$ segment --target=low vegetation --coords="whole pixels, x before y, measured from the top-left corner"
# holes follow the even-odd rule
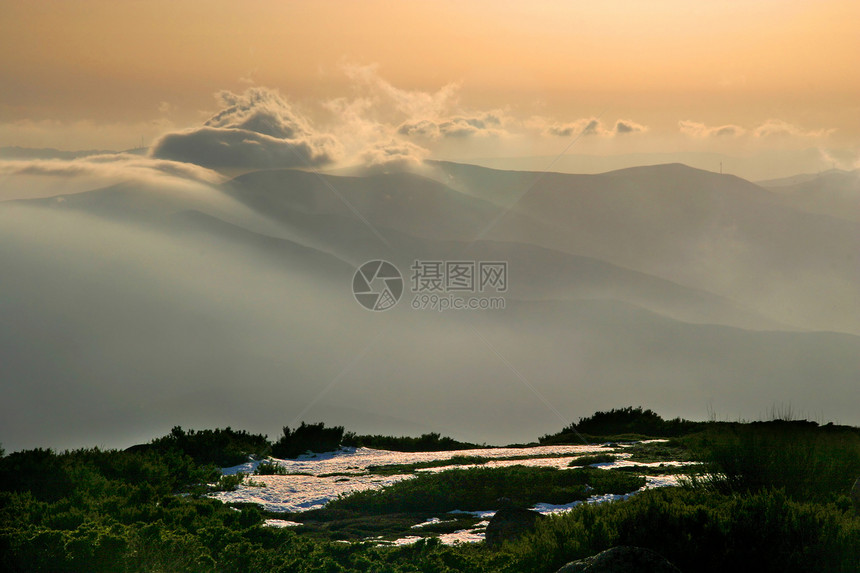
[[[714,573],[730,570],[783,573],[817,571],[856,573],[860,557],[860,520],[837,504],[817,504],[792,500],[782,490],[767,489],[744,496],[727,496],[713,491],[662,488],[644,492],[622,503],[581,505],[574,510],[539,523],[535,532],[506,547],[513,565],[507,571],[554,571],[569,561],[590,556],[613,546],[630,545],[649,548],[663,555],[681,570]]]
[[[446,547],[430,536],[406,547],[381,547],[376,543],[342,543],[335,540],[391,539],[404,534],[431,536],[473,526],[478,518],[467,514],[449,514],[450,509],[489,510],[503,504],[566,503],[599,493],[627,493],[642,485],[644,469],[557,469],[516,466],[491,468],[465,456],[445,464],[477,467],[422,473],[381,490],[352,493],[319,510],[296,515],[301,527],[280,529],[262,526],[267,514],[248,504],[226,505],[204,495],[215,487],[229,489],[248,477],[221,476],[216,466],[268,455],[274,446],[265,437],[233,430],[184,431],[179,428],[145,446],[124,451],[88,449],[59,453],[43,448],[0,455],[0,570],[12,572],[263,571],[287,572],[334,571],[438,572],[497,571],[504,573],[555,570],[565,563],[619,545],[636,545],[658,551],[684,571],[718,572],[729,569],[787,573],[812,571],[857,572],[860,561],[860,522],[848,492],[860,472],[860,429],[793,420],[776,420],[758,423],[669,423],[668,428],[693,428],[669,440],[622,448],[641,463],[691,460],[703,462],[682,487],[646,490],[621,503],[581,504],[570,511],[540,521],[533,532],[494,551],[479,543]],[[640,431],[656,423],[650,412],[636,408],[617,411],[609,418],[623,423],[602,427],[609,432]],[[317,430],[292,431],[282,445],[297,452]],[[441,519],[418,530],[410,527],[431,517]],[[645,423],[630,421],[641,410]],[[344,431],[339,445],[351,437]]]
[[[483,456],[475,456],[455,455],[450,458],[405,464],[394,464],[374,466],[368,466],[367,471],[377,475],[394,475],[414,473],[417,470],[451,466],[482,465],[494,459],[506,459],[504,458],[491,458]]]
[[[178,426],[172,429],[171,433],[148,444],[134,447],[133,450],[156,450],[160,452],[177,451],[189,456],[197,465],[213,464],[219,467],[227,467],[237,465],[247,461],[249,457],[263,458],[271,452],[271,446],[265,435],[251,434],[245,431],[237,431],[230,428],[198,431],[192,430],[187,431]]]
[[[457,441],[449,437],[444,437],[436,432],[423,434],[418,437],[399,437],[376,435],[357,435],[350,433],[346,434],[342,442],[342,446],[361,447],[403,452],[424,452],[460,450],[480,448],[486,446]]]
[[[708,473],[693,482],[695,486],[712,488],[724,494],[746,494],[778,489],[793,499],[804,501],[833,502],[840,493],[846,495],[860,474],[860,429],[828,425],[820,426],[812,422],[792,421],[772,421],[713,428],[687,440],[706,464]]]
[[[430,512],[435,513],[457,510],[469,511],[498,509],[506,498],[515,504],[528,506],[539,502],[563,504],[586,499],[589,495],[610,493],[623,494],[636,490],[646,482],[642,477],[592,469],[570,470],[542,467],[513,466],[498,468],[453,469],[437,473],[421,473],[414,478],[401,481],[384,489],[360,491],[330,502],[327,507],[371,514],[412,513]]]
[[[283,427],[283,433],[279,440],[272,445],[271,451],[273,456],[279,458],[295,458],[307,452],[328,452],[337,450],[341,445],[344,435],[344,427],[338,426],[327,428],[323,423],[309,424],[303,423],[293,431],[287,426]]]
[[[676,437],[689,434],[703,429],[707,423],[690,421],[678,418],[670,420],[665,420],[652,410],[639,407],[626,407],[605,412],[599,411],[588,417],[580,418],[578,422],[563,428],[560,432],[540,437],[538,442],[542,445],[581,444],[583,439],[597,441],[604,439],[627,440],[637,440],[649,437]]]
[[[630,454],[629,460],[634,462],[645,463],[665,462],[672,461],[680,462],[693,461],[693,457],[690,448],[684,441],[677,439],[670,439],[670,440],[651,442],[638,443],[624,449],[625,452]]]
[[[616,460],[617,456],[613,454],[596,454],[592,455],[588,455],[580,456],[574,459],[569,463],[569,467],[579,467],[603,463],[610,463]]]
[[[256,475],[295,475],[295,472],[290,472],[287,468],[280,464],[272,462],[263,462],[258,464],[253,473]],[[312,475],[310,474],[305,474],[306,475]]]

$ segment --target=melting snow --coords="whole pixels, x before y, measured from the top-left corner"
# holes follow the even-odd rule
[[[456,456],[475,456],[492,459],[485,464],[453,465],[419,469],[418,472],[438,472],[456,468],[464,469],[481,465],[485,467],[505,467],[519,465],[546,467],[567,468],[572,459],[582,455],[607,451],[602,445],[578,446],[545,446],[526,448],[496,448],[435,452],[404,453],[364,448],[345,448],[333,453],[304,455],[295,460],[269,458],[266,462],[280,466],[287,475],[253,475],[253,482],[265,484],[264,487],[241,484],[233,492],[215,492],[211,496],[228,503],[254,503],[271,512],[298,512],[322,508],[328,501],[352,492],[386,487],[402,480],[414,478],[414,474],[403,474],[380,476],[368,473],[369,466],[383,466],[448,460]],[[536,504],[533,509],[543,514],[553,514],[568,511],[582,503],[597,503],[626,499],[645,489],[678,485],[677,475],[646,476],[646,485],[638,491],[620,495],[609,494],[591,496],[587,500],[558,505],[543,503]],[[441,542],[447,544],[476,542],[484,540],[484,531],[495,511],[456,511],[451,514],[470,514],[482,520],[473,527],[437,536]],[[683,466],[692,462],[633,462],[628,459],[631,453],[617,453],[615,462],[596,464],[592,466],[603,469],[636,465],[650,467]],[[231,475],[241,472],[251,474],[262,461],[254,461],[221,470],[224,475]],[[384,544],[405,545],[415,543],[421,536],[408,536],[392,541],[380,541]],[[278,519],[267,519],[265,525],[275,527],[293,527],[299,523]],[[435,517],[411,527],[416,530],[429,525],[453,521]],[[516,456],[527,456],[522,459],[509,460],[497,459]]]
[[[237,503],[242,502],[259,504],[267,512],[298,512],[321,508],[331,499],[356,491],[381,488],[415,476],[411,474],[380,476],[367,473],[367,467],[400,464],[408,464],[446,460],[456,456],[478,456],[486,458],[500,458],[518,456],[562,455],[566,457],[492,461],[485,465],[492,467],[520,465],[556,467],[567,467],[571,459],[584,454],[605,451],[601,446],[546,446],[527,448],[494,448],[437,452],[418,452],[414,453],[396,452],[366,448],[346,448],[333,453],[305,455],[293,460],[270,459],[265,461],[279,466],[290,475],[269,475],[253,476],[253,482],[265,484],[265,488],[240,484],[233,492],[218,492],[211,495],[222,501]],[[251,474],[262,461],[253,461],[221,470],[224,475],[231,475],[241,472]],[[443,471],[454,467],[465,468],[474,466],[445,466],[440,468],[430,468],[426,471]]]
[[[267,526],[279,528],[288,527],[293,527],[302,525],[301,523],[292,521],[277,519],[268,519],[264,521],[264,525]]]

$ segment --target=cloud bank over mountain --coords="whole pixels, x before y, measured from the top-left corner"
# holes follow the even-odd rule
[[[221,92],[217,95],[222,109],[206,121],[202,127],[165,134],[154,143],[150,151],[151,157],[186,162],[212,168],[240,168],[255,169],[281,167],[313,167],[334,162],[340,153],[337,139],[327,134],[317,133],[307,119],[296,113],[288,102],[275,91],[263,88],[249,88],[244,94]]]

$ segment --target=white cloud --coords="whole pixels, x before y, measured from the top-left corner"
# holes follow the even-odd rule
[[[426,149],[406,141],[392,139],[386,142],[379,142],[366,149],[362,154],[363,163],[371,170],[397,170],[415,168],[421,165],[428,153]]]
[[[52,159],[18,160],[0,160],[0,175],[30,175],[62,178],[69,177],[76,177],[112,180],[151,182],[161,182],[179,179],[207,183],[217,183],[223,180],[222,176],[215,172],[197,165],[168,160],[157,159],[122,153],[89,156],[70,160]]]
[[[253,86],[240,95],[225,91],[216,94],[223,108],[206,121],[203,127],[165,134],[156,141],[150,151],[152,157],[186,162],[217,169],[226,167],[263,168],[314,166],[334,162],[340,153],[340,144],[333,136],[316,132],[308,120],[300,114],[275,90]]]
[[[763,138],[774,137],[790,137],[817,138],[826,137],[836,130],[832,128],[828,129],[807,130],[796,125],[779,119],[768,119],[753,131],[755,137]]]
[[[357,87],[362,87],[372,96],[410,118],[437,118],[445,114],[456,103],[459,83],[451,83],[447,84],[435,92],[428,92],[417,90],[406,90],[398,88],[382,78],[378,73],[378,66],[374,64],[365,66],[351,65],[345,65],[344,70],[348,77],[354,81]]]
[[[592,117],[590,118],[583,118],[567,123],[552,123],[545,126],[542,132],[546,135],[565,137],[581,136],[589,136],[593,135],[605,137],[611,137],[633,133],[639,133],[647,131],[648,127],[631,120],[617,120],[613,126],[608,128],[604,126],[602,122],[599,118]],[[533,124],[540,123],[540,119],[533,119]]]
[[[508,134],[505,128],[506,120],[504,113],[499,110],[484,112],[477,112],[470,114],[461,114],[433,119],[426,118],[406,121],[399,125],[396,132],[401,135],[430,139],[437,139],[441,137],[459,137],[482,136],[499,137]]]
[[[622,120],[620,119],[616,121],[614,128],[614,133],[617,135],[621,135],[633,133],[641,133],[647,131],[647,127],[631,120]]]
[[[746,130],[742,127],[733,124],[729,124],[718,126],[708,126],[702,123],[687,120],[683,120],[678,123],[680,132],[691,137],[699,138],[720,137],[738,137],[745,134]]]
[[[747,135],[759,139],[772,139],[805,138],[813,139],[826,137],[835,131],[835,129],[826,129],[808,130],[786,121],[779,119],[769,119],[752,129],[748,129],[738,125],[730,124],[715,126],[709,126],[703,123],[687,120],[678,121],[679,132],[687,136],[698,139],[719,138],[737,138]]]

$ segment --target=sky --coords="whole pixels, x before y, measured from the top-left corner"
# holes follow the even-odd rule
[[[150,145],[166,133],[199,126],[223,107],[223,92],[241,95],[254,88],[278,93],[316,132],[332,135],[343,148],[334,165],[354,164],[381,144],[399,143],[424,156],[460,160],[493,157],[556,156],[563,152],[592,155],[705,152],[744,156],[783,152],[787,176],[799,150],[817,150],[808,166],[853,168],[860,154],[860,34],[860,4],[850,1],[656,2],[348,2],[344,1],[288,2],[258,0],[241,5],[219,0],[204,3],[182,1],[112,2],[89,0],[28,3],[2,1],[0,29],[0,146],[121,150]]]

